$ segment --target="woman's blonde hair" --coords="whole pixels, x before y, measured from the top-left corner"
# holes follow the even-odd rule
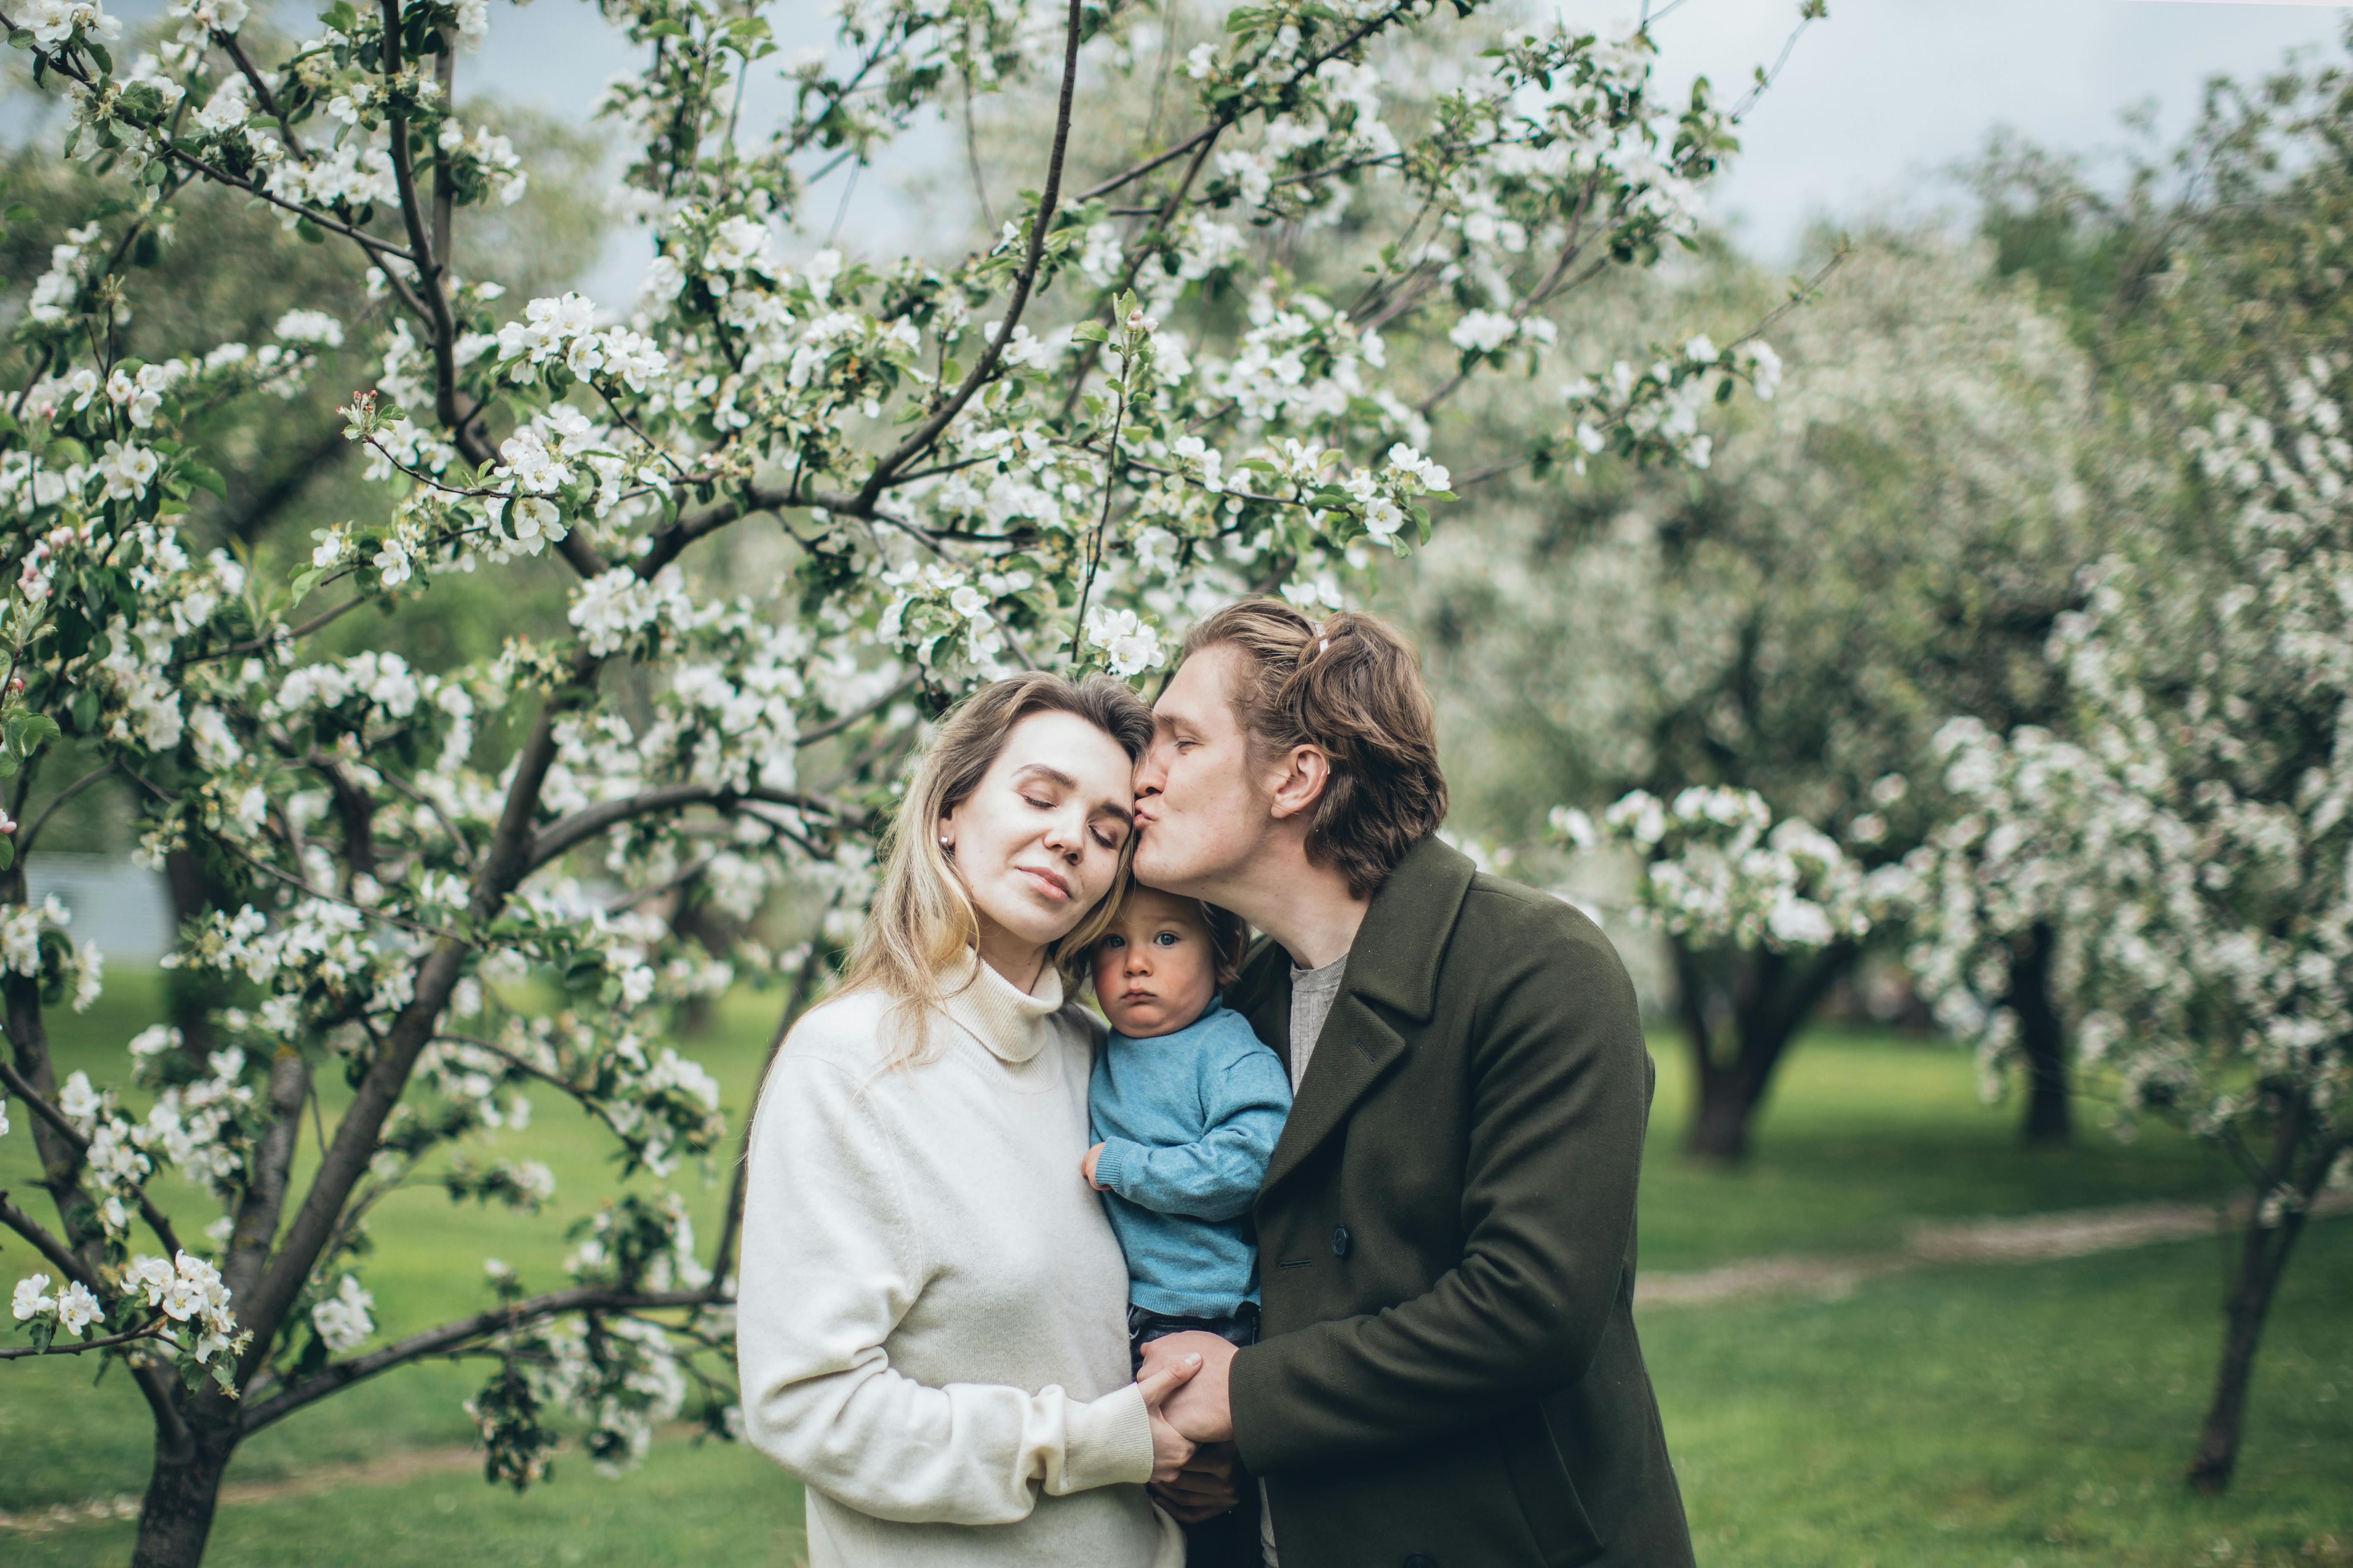
[[[928,1035],[923,1015],[951,995],[941,977],[963,971],[965,952],[979,941],[978,913],[938,839],[939,821],[973,795],[1019,721],[1037,712],[1066,712],[1085,720],[1113,739],[1134,763],[1140,763],[1154,733],[1151,710],[1128,687],[1103,675],[1079,682],[1039,671],[999,680],[975,691],[946,714],[919,763],[879,850],[885,863],[878,889],[850,958],[842,991],[877,990],[892,1001],[885,1023],[887,1066],[918,1060]],[[1113,885],[1049,952],[1067,983],[1112,918],[1126,888],[1134,835],[1122,848]]]

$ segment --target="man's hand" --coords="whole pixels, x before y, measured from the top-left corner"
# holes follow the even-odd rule
[[[1143,1372],[1147,1376],[1159,1366],[1177,1364],[1186,1356],[1197,1355],[1201,1359],[1198,1372],[1171,1394],[1162,1410],[1166,1420],[1194,1443],[1230,1443],[1233,1437],[1229,1389],[1229,1370],[1237,1347],[1217,1335],[1197,1331],[1176,1333],[1149,1342],[1143,1348]]]
[[[1194,1443],[1172,1426],[1163,1415],[1165,1403],[1173,1390],[1196,1374],[1201,1361],[1198,1355],[1166,1358],[1159,1366],[1145,1365],[1137,1382],[1147,1410],[1154,1451],[1153,1483],[1170,1484],[1180,1479],[1183,1468],[1193,1461],[1198,1451]]]
[[[1162,1509],[1184,1525],[1198,1524],[1229,1512],[1240,1502],[1234,1477],[1236,1449],[1230,1443],[1198,1446],[1193,1458],[1170,1483],[1152,1485],[1150,1491]]]
[[[1088,1150],[1082,1160],[1082,1170],[1083,1177],[1092,1187],[1098,1191],[1107,1190],[1094,1179],[1098,1159],[1105,1144],[1100,1142]]]

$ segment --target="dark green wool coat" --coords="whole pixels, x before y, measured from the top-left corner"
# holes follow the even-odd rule
[[[1588,919],[1554,898],[1485,874],[1434,837],[1411,849],[1373,899],[1256,1204],[1264,1337],[1233,1361],[1230,1404],[1241,1461],[1267,1482],[1282,1568],[1690,1568],[1693,1549],[1633,1321],[1637,1179],[1653,1079],[1631,985],[1610,943]],[[1288,1054],[1289,955],[1261,940],[1228,996],[1267,1043]]]

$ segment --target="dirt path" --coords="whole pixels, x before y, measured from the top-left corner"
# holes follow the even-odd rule
[[[1916,1224],[1902,1249],[1848,1257],[1780,1257],[1746,1260],[1703,1270],[1650,1273],[1638,1280],[1636,1305],[1648,1308],[1714,1305],[1783,1294],[1841,1297],[1865,1279],[1932,1265],[2013,1264],[2079,1257],[2163,1242],[2208,1237],[2244,1226],[2248,1208],[2179,1204],[2152,1204],[1999,1219]],[[322,1466],[280,1479],[224,1486],[221,1505],[230,1507],[314,1495],[347,1487],[396,1484],[423,1475],[474,1471],[480,1466],[480,1451],[470,1448],[410,1449],[364,1462]],[[0,1512],[0,1535],[40,1533],[97,1521],[136,1519],[140,1499],[125,1494],[14,1514]],[[2320,1215],[2353,1212],[2353,1194],[2333,1192],[2315,1205]]]
[[[223,1485],[220,1500],[223,1508],[314,1495],[351,1486],[391,1485],[431,1474],[479,1471],[482,1459],[479,1448],[405,1449],[373,1460],[322,1466],[274,1480]],[[0,1511],[0,1533],[33,1534],[97,1521],[137,1519],[141,1499],[132,1493],[10,1514]]]
[[[1640,1307],[1704,1306],[1778,1294],[1845,1295],[1862,1280],[1930,1265],[2022,1263],[2085,1256],[2168,1241],[2191,1239],[2244,1227],[2249,1210],[2243,1202],[2224,1210],[2211,1205],[2158,1204],[2044,1214],[2016,1218],[1915,1224],[1902,1249],[1844,1257],[1792,1256],[1750,1259],[1701,1270],[1645,1274],[1637,1280],[1636,1303]],[[2317,1215],[2353,1212],[2353,1193],[2326,1194],[2314,1206]]]

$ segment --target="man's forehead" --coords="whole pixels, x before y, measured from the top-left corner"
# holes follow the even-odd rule
[[[1155,703],[1155,716],[1164,727],[1175,721],[1192,726],[1230,726],[1236,722],[1230,703],[1228,665],[1236,651],[1223,644],[1197,650],[1186,658]]]

